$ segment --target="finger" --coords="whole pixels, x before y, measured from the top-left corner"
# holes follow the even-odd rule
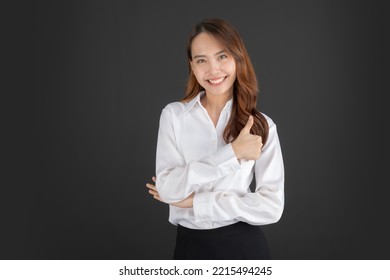
[[[252,127],[254,122],[253,117],[254,116],[250,115],[246,124],[242,130],[241,129],[241,133],[248,134],[250,134],[250,130]]]
[[[153,195],[154,199],[155,199],[161,202],[163,202],[160,197],[159,195],[155,195],[154,197]]]
[[[158,195],[158,192],[151,190],[149,190],[149,193],[154,196]]]
[[[157,187],[156,189],[155,185],[148,183],[146,185],[147,188],[157,191]]]
[[[154,175],[152,178],[153,182],[156,182],[156,177]]]

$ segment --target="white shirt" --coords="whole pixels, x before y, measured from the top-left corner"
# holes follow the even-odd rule
[[[264,115],[269,125],[269,136],[260,156],[257,160],[238,160],[230,143],[226,144],[223,138],[223,133],[230,116],[232,105],[232,98],[227,102],[221,114],[215,127],[206,110],[201,104],[200,98],[205,92],[201,92],[194,99],[187,103],[179,102],[170,103],[162,110],[158,135],[156,155],[156,186],[162,200],[168,203],[181,201],[194,192],[193,208],[181,208],[170,205],[169,221],[175,225],[179,224],[185,227],[195,229],[210,229],[228,225],[241,221],[254,225],[263,225],[277,222],[282,215],[284,204],[284,168],[280,144],[275,123],[268,116]],[[251,192],[250,185],[253,179],[255,174],[256,184],[255,192]]]

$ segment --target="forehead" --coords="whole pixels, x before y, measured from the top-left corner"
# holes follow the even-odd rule
[[[224,49],[224,45],[214,37],[210,34],[205,32],[202,32],[193,39],[191,46],[191,50],[192,56],[199,55],[212,55]]]

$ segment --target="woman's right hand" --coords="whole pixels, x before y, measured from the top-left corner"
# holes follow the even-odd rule
[[[171,205],[182,208],[192,208],[193,206],[193,200],[195,193],[193,193],[181,201],[174,203],[168,203]],[[159,195],[159,194],[155,185],[156,181],[156,177],[154,176],[153,175],[152,180],[154,183],[155,184],[149,183],[147,183],[146,186],[149,190],[149,194],[153,196],[153,198],[161,202],[165,203],[167,203],[163,201]]]
[[[250,130],[254,123],[253,116],[249,116],[248,120],[244,128],[240,132],[240,133],[234,142],[233,140],[232,144],[231,144],[237,158],[237,159],[254,160],[258,159],[261,153],[261,149],[263,145],[261,136],[250,134]]]

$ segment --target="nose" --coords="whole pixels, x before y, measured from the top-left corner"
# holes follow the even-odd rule
[[[212,74],[217,73],[221,72],[220,71],[220,66],[218,62],[219,61],[212,61],[210,62],[210,66],[209,70]]]

